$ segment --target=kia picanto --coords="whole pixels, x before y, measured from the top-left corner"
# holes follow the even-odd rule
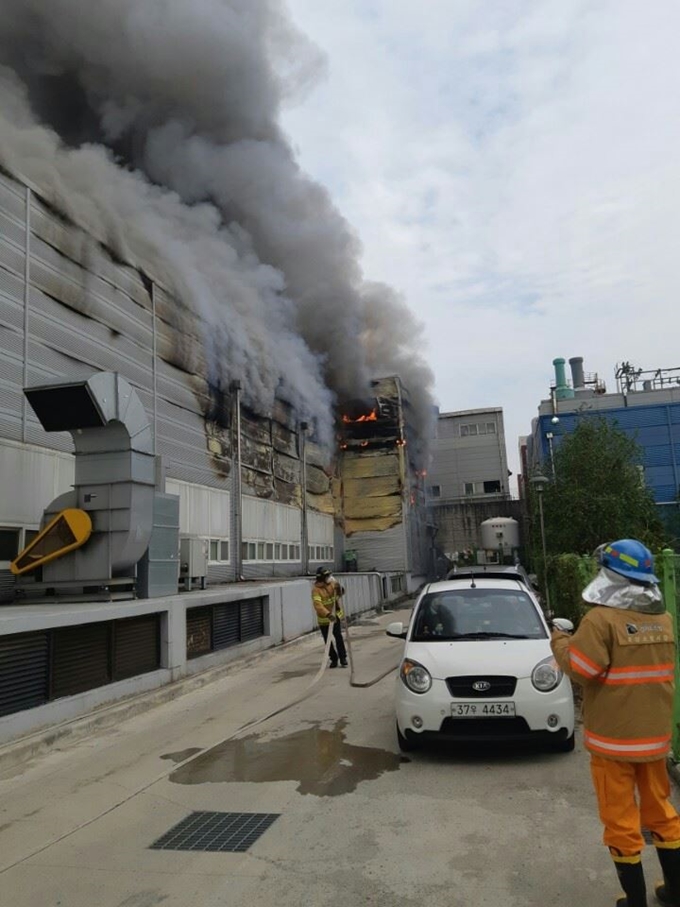
[[[544,742],[551,749],[566,752],[574,749],[574,703],[570,680],[560,669],[551,653],[548,626],[537,599],[526,585],[518,580],[471,575],[426,585],[416,601],[409,624],[393,623],[386,628],[387,635],[406,640],[397,682],[396,718],[399,747],[405,752],[428,740],[445,740],[479,742],[503,740]]]

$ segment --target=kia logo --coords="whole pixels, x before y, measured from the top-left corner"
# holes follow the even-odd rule
[[[475,681],[472,685],[473,690],[480,692],[485,692],[491,689],[491,683],[487,681]]]

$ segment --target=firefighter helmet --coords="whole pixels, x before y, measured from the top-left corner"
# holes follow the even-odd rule
[[[319,567],[316,571],[316,581],[327,581],[330,576],[332,575],[332,571],[327,567]]]
[[[602,566],[632,581],[644,583],[660,583],[654,572],[654,563],[653,556],[649,549],[639,541],[634,539],[621,539],[599,547],[598,552],[599,561]]]

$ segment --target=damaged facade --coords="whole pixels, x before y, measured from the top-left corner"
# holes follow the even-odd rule
[[[422,474],[417,470],[407,394],[397,377],[373,382],[375,400],[343,407],[336,455],[315,443],[314,426],[301,421],[288,401],[278,398],[268,414],[257,413],[243,402],[238,384],[223,387],[214,381],[205,354],[207,325],[164,287],[151,271],[119,260],[102,241],[70,222],[37,191],[12,174],[0,170],[0,360],[3,373],[0,395],[0,467],[5,491],[0,499],[0,586],[4,599],[12,598],[13,582],[9,563],[37,533],[45,504],[73,485],[73,441],[67,432],[46,433],[24,397],[23,387],[84,379],[99,371],[119,372],[136,390],[152,425],[153,451],[160,465],[158,487],[180,498],[180,536],[204,539],[208,558],[209,583],[305,574],[322,564],[343,565],[343,547],[355,552],[359,569],[422,575],[426,569],[428,543]]]
[[[343,408],[339,431],[338,497],[346,548],[354,554],[359,571],[404,570],[413,577],[427,574],[430,543],[425,504],[424,471],[418,464],[417,437],[411,425],[408,392],[397,376],[372,381],[373,398],[368,401],[355,401]]]
[[[37,532],[44,506],[57,494],[68,491],[73,481],[72,439],[67,432],[46,433],[23,396],[23,387],[84,379],[99,371],[116,371],[136,389],[152,425],[154,454],[159,457],[166,491],[180,496],[180,535],[204,538],[209,557],[208,580],[295,575],[336,560],[333,502],[328,457],[301,426],[291,405],[278,399],[269,414],[258,414],[239,404],[236,389],[213,386],[204,353],[206,325],[144,270],[119,261],[102,243],[67,220],[39,194],[13,175],[0,171],[0,467],[4,489],[0,501],[0,578],[5,599],[10,596],[13,583],[8,564]],[[303,473],[306,478],[307,494],[302,491]],[[240,456],[241,470],[233,468]]]

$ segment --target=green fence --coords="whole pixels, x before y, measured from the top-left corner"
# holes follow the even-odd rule
[[[680,638],[679,633],[678,616],[680,612],[680,555],[675,554],[672,550],[666,549],[656,559],[655,566],[661,581],[661,585],[667,610],[672,614],[674,620],[676,640]],[[676,652],[675,671],[675,687],[672,746],[672,757],[675,762],[680,762],[680,673],[678,656]]]

